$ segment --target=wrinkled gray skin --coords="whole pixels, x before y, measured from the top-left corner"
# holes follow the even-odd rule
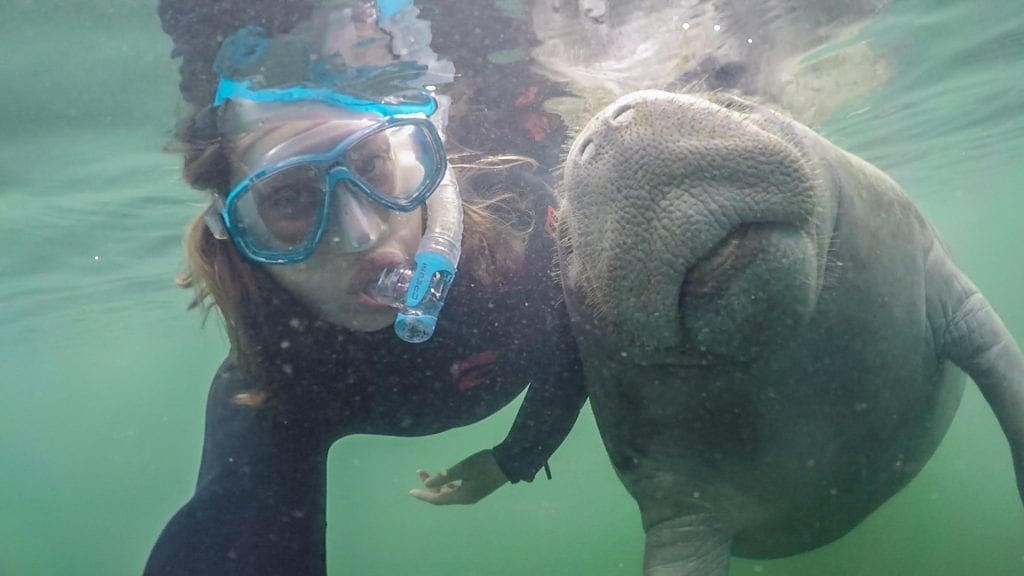
[[[559,223],[561,274],[585,366],[592,407],[613,466],[640,509],[646,534],[646,575],[726,575],[730,555],[764,558],[792,555],[821,546],[845,534],[910,481],[926,463],[947,430],[962,395],[965,371],[979,386],[1008,437],[1019,486],[1024,494],[1024,359],[1004,325],[972,282],[955,266],[935,232],[891,178],[784,115],[722,93],[702,97],[644,90],[621,98],[595,117],[577,138],[567,158]]]

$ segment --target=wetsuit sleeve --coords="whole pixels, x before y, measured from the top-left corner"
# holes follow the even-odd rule
[[[535,222],[534,233],[529,244],[523,289],[534,291],[532,314],[521,314],[519,333],[530,335],[525,364],[531,381],[523,402],[507,438],[493,449],[497,463],[511,482],[531,481],[566,437],[573,426],[586,399],[582,365],[577,347],[570,327],[568,313],[552,268],[555,246],[551,216],[558,202],[551,191],[540,179],[527,176],[524,180],[531,193]]]
[[[511,482],[531,481],[566,437],[573,426],[586,399],[579,354],[570,334],[558,330],[559,337],[551,358],[538,358],[538,364],[547,364],[535,373],[513,425],[505,439],[492,450],[499,466]]]
[[[241,376],[230,358],[222,366],[214,380],[207,405],[207,419],[202,461],[194,495],[173,517],[159,536],[145,568],[144,576],[196,576],[200,575],[277,576],[284,574],[326,575],[325,544],[326,522],[325,516],[327,444],[309,419],[289,416],[284,410],[243,406],[231,401],[241,389]]]

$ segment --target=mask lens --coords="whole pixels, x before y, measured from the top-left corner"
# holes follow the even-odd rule
[[[252,183],[233,205],[232,218],[245,232],[245,236],[254,249],[266,251],[285,252],[301,249],[312,245],[321,223],[326,205],[325,179],[315,167],[303,165],[277,171]]]
[[[415,124],[403,124],[390,127],[370,135],[354,144],[346,154],[346,163],[359,180],[373,193],[388,201],[403,205],[413,205],[423,198],[440,178],[437,157],[438,144],[426,128]]]

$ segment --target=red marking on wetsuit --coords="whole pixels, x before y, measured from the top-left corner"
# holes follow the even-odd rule
[[[489,380],[494,371],[497,355],[497,351],[489,350],[472,355],[463,361],[453,364],[450,370],[453,381],[460,391],[465,391]]]
[[[557,238],[557,213],[555,208],[551,206],[548,206],[544,228],[545,233],[551,238],[553,239]]]
[[[540,87],[536,85],[526,87],[522,90],[514,102],[514,106],[518,108],[525,107],[535,103],[538,99],[540,95]]]
[[[545,112],[531,111],[526,111],[521,118],[521,125],[528,131],[535,142],[539,142],[543,140],[560,125],[560,119],[557,115]]]

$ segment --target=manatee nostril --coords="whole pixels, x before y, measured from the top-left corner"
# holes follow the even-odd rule
[[[587,162],[591,159],[595,152],[596,145],[595,145],[593,140],[589,139],[582,143],[579,154],[579,162]]]
[[[631,105],[626,104],[621,106],[613,111],[610,117],[610,122],[614,124],[621,125],[630,122],[635,113],[635,108]]]

